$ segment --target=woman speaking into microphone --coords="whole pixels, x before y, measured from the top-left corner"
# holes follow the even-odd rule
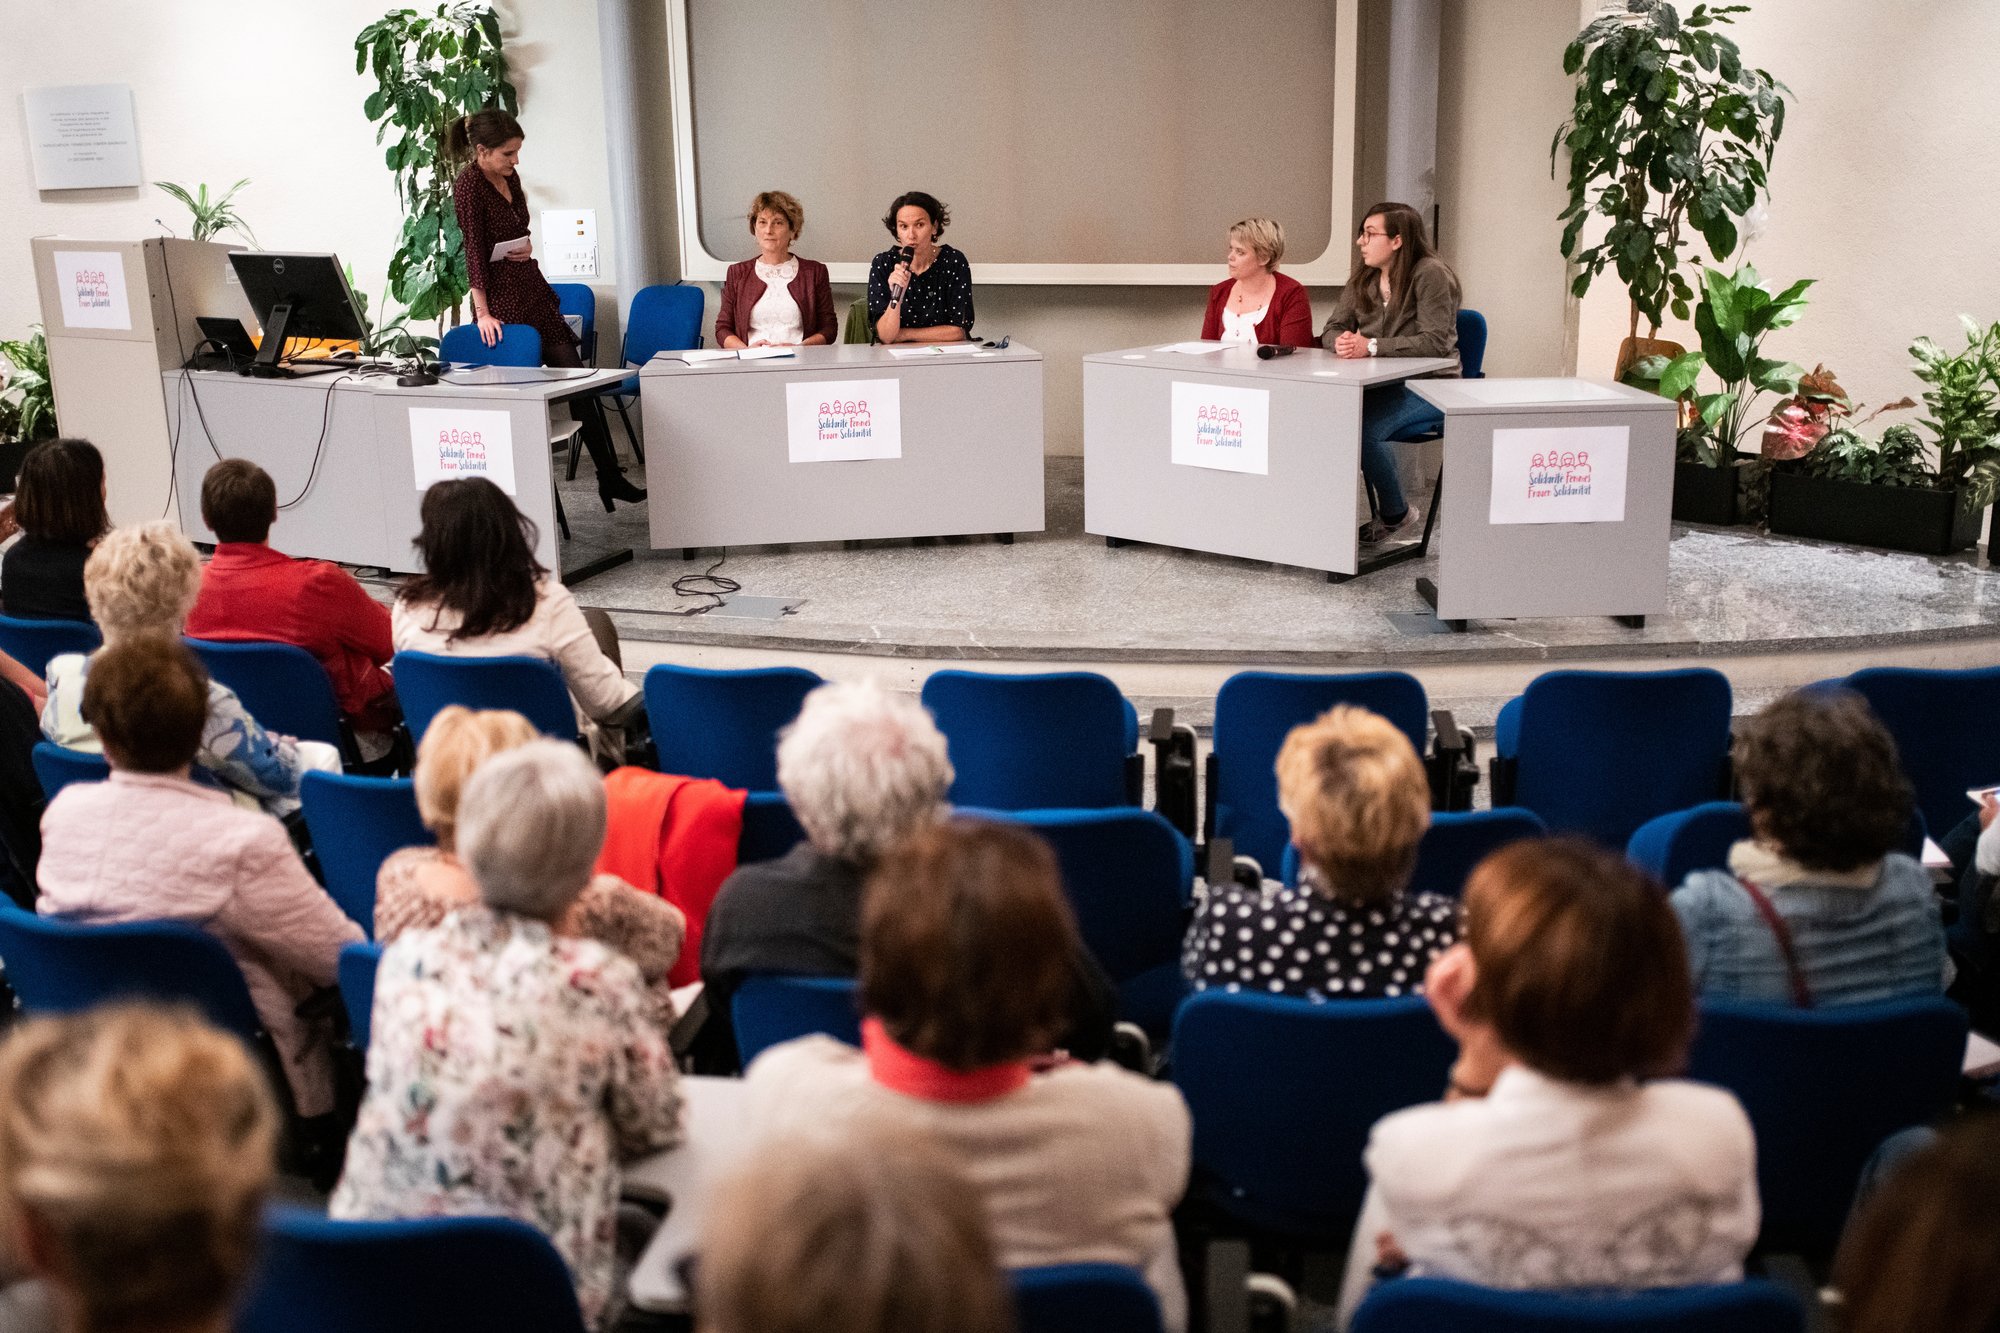
[[[580,343],[561,313],[559,300],[532,257],[529,214],[516,166],[524,135],[518,121],[505,110],[490,108],[459,118],[447,132],[447,152],[455,159],[469,159],[453,182],[454,207],[463,238],[471,307],[482,342],[490,348],[498,343],[504,323],[525,324],[539,332],[545,366],[581,367]],[[572,405],[582,424],[581,434],[597,473],[599,497],[609,512],[615,500],[642,501],[647,495],[622,475],[598,401],[590,397]],[[518,241],[499,259],[492,258],[495,246]]]
[[[910,191],[897,197],[882,220],[898,244],[876,255],[871,263],[866,305],[876,339],[883,343],[954,343],[969,339],[974,318],[969,264],[960,250],[937,241],[949,222],[949,210],[930,193]]]

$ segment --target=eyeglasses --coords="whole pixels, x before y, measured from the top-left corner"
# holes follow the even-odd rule
[[[1370,230],[1364,227],[1359,234],[1359,239],[1385,239],[1387,235],[1386,231],[1374,230]]]

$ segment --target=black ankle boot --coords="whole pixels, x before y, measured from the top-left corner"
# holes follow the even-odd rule
[[[644,500],[647,496],[647,490],[636,486],[625,477],[623,473],[614,469],[598,473],[598,493],[606,512],[613,512],[615,499],[630,503]]]

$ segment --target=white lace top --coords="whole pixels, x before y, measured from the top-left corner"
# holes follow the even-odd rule
[[[748,343],[754,344],[760,341],[782,345],[800,344],[805,336],[801,309],[789,290],[789,285],[799,272],[799,259],[794,256],[781,265],[770,266],[759,260],[754,266],[756,276],[766,284],[764,293],[751,309]]]
[[[1263,321],[1269,310],[1269,301],[1255,310],[1239,314],[1226,308],[1222,312],[1222,325],[1221,342],[1228,343],[1254,345],[1258,343],[1257,325]]]

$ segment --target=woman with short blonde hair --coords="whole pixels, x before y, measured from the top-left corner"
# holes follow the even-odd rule
[[[1286,248],[1283,226],[1275,220],[1252,215],[1229,227],[1226,261],[1228,277],[1211,288],[1201,334],[1203,340],[1253,345],[1266,344],[1300,347],[1313,345],[1312,319],[1309,296],[1301,283],[1276,271]]]
[[[1426,967],[1457,938],[1457,904],[1439,895],[1406,891],[1421,839],[1430,822],[1428,783],[1415,749],[1399,728],[1363,708],[1341,705],[1288,734],[1276,762],[1280,808],[1290,821],[1301,864],[1297,886],[1268,881],[1254,889],[1234,882],[1211,885],[1185,940],[1182,969],[1198,990],[1212,986],[1320,998],[1379,998],[1421,993]]]
[[[0,1047],[0,1217],[17,1253],[49,1290],[55,1326],[65,1333],[151,1330],[225,1330],[234,1301],[253,1265],[263,1204],[273,1182],[279,1117],[264,1077],[240,1040],[207,1026],[191,1011],[124,1004],[26,1021]]]
[[[201,568],[198,553],[172,523],[161,520],[113,530],[99,541],[84,567],[86,598],[108,645],[152,632],[179,637],[200,590]],[[265,731],[228,686],[209,680],[209,718],[195,763],[225,787],[281,817],[297,809],[299,781],[308,770],[340,771],[339,749],[324,742],[304,741]],[[47,667],[48,695],[41,719],[44,736],[58,745],[94,753],[102,752],[94,729],[84,717],[82,703],[91,657],[66,653],[51,660]]]
[[[451,912],[480,900],[479,888],[458,855],[461,796],[478,771],[494,757],[537,741],[539,734],[523,715],[507,710],[474,710],[452,704],[435,715],[418,747],[414,783],[420,817],[437,838],[437,846],[401,848],[385,859],[378,871],[374,920],[376,940],[385,944],[410,930],[436,926]],[[685,917],[675,905],[640,891],[615,875],[594,874],[556,925],[560,933],[598,940],[634,961],[649,985],[656,1022],[664,1028],[675,1020],[667,976],[679,957],[685,938]]]
[[[758,256],[730,265],[722,287],[715,328],[717,345],[732,349],[766,346],[827,345],[838,340],[838,317],[833,304],[829,272],[823,263],[794,255],[791,248],[803,228],[804,211],[798,200],[786,191],[762,191],[752,200],[747,217],[749,229],[758,246]]]

